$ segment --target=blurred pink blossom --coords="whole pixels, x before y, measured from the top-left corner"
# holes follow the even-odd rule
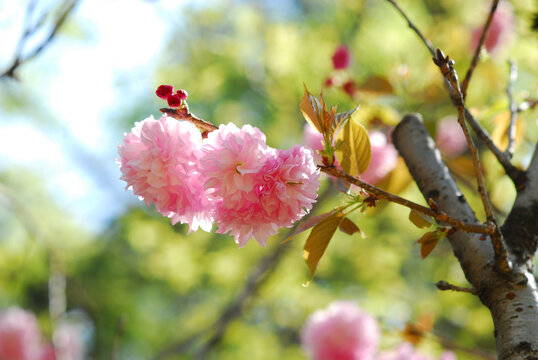
[[[385,351],[379,354],[376,358],[376,360],[433,360],[434,358],[430,356],[422,354],[417,352],[412,344],[408,343],[402,343],[394,350]],[[440,356],[439,360],[456,360],[456,357],[454,353],[450,351],[446,351]]]
[[[11,307],[0,312],[0,359],[5,360],[34,360],[39,358],[42,351],[41,346],[41,336],[39,327],[35,315],[16,307]]]
[[[324,146],[323,145],[323,135],[318,131],[313,126],[308,123],[306,123],[303,128],[303,144],[312,149],[313,151],[313,156],[316,164],[321,164],[321,156],[318,152],[318,150],[323,150]]]
[[[515,32],[515,18],[510,4],[506,1],[500,1],[485,39],[484,45],[488,52],[492,53],[494,52],[508,41],[509,37]],[[483,30],[483,26],[472,30],[471,47],[474,52],[478,44]]]
[[[136,124],[130,133],[126,134],[124,138],[124,145],[120,145],[118,149],[120,157],[119,164],[122,174],[121,179],[127,182],[127,187],[143,199],[148,206],[153,203],[157,211],[163,215],[171,218],[173,224],[180,222],[189,224],[191,230],[196,230],[200,227],[208,232],[211,228],[212,224],[211,214],[207,211],[210,207],[206,190],[203,188],[204,178],[200,173],[197,165],[201,154],[201,134],[191,123],[179,121],[164,115],[156,121],[152,116]]]
[[[301,333],[301,340],[303,348],[307,351],[314,360],[351,360],[372,359],[377,350],[380,335],[377,322],[373,317],[356,306],[353,302],[337,301],[330,304],[328,308],[314,312],[308,319]]]
[[[351,59],[351,55],[349,50],[347,46],[343,45],[340,45],[335,51],[332,57],[332,61],[333,63],[334,69],[338,70],[347,68],[349,66]]]
[[[456,117],[452,116],[447,116],[439,121],[437,125],[435,141],[437,146],[443,154],[452,157],[459,155],[467,149],[467,142],[464,133],[460,126]]]
[[[388,143],[387,136],[382,131],[371,131],[369,134],[372,155],[370,164],[366,171],[361,175],[361,179],[366,182],[372,184],[376,184],[390,173],[397,165],[398,154],[392,143]]]
[[[55,330],[53,339],[58,360],[84,360],[85,345],[83,339],[82,329],[75,324],[63,322]]]
[[[51,343],[46,343],[46,344],[42,346],[40,355],[39,360],[57,360],[56,355],[54,347]],[[62,360],[60,359],[62,358],[58,359],[58,360]]]

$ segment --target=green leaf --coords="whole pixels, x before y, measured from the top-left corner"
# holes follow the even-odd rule
[[[423,259],[427,257],[435,247],[442,236],[439,232],[440,231],[434,230],[436,231],[432,231],[425,233],[417,242],[422,245],[421,246],[421,256]]]
[[[350,220],[346,217],[347,218],[343,218],[339,225],[339,229],[343,232],[349,235],[353,235],[355,233],[360,231],[359,227],[352,221]]]
[[[335,232],[342,220],[344,216],[341,212],[336,212],[327,217],[317,224],[312,230],[305,244],[303,252],[303,256],[310,270],[310,279],[305,286],[308,286],[312,280],[318,264]]]
[[[413,209],[412,209],[409,215],[409,219],[413,224],[419,228],[426,228],[430,227],[433,223],[431,217],[425,215]]]
[[[371,149],[368,134],[365,128],[354,120],[351,116],[336,137],[336,148],[335,152],[340,165],[344,171],[353,176],[358,176],[366,170],[371,160]]]

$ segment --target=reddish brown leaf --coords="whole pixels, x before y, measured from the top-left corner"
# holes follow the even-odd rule
[[[440,235],[438,231],[432,231],[425,233],[417,242],[422,245],[421,246],[421,255],[423,259],[427,257],[435,247],[440,239]]]
[[[339,225],[339,229],[343,232],[349,235],[353,235],[355,233],[360,231],[359,227],[352,221],[347,218],[343,218]]]

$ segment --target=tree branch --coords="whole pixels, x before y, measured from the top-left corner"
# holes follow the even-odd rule
[[[502,227],[503,233],[508,246],[515,255],[518,262],[523,263],[531,261],[538,247],[538,149],[538,144],[537,144],[530,164],[526,172],[526,181],[518,191],[516,199],[512,208]],[[532,263],[527,265],[532,267]]]
[[[451,84],[452,92],[451,96],[458,110],[458,121],[463,131],[469,147],[472,157],[478,189],[488,221],[495,225],[495,231],[491,235],[491,239],[495,252],[495,261],[501,271],[509,272],[510,268],[508,264],[508,254],[504,246],[501,233],[492,209],[486,189],[481,168],[478,152],[470,135],[465,120],[465,111],[464,98],[460,88],[457,74],[454,68],[455,62],[447,56],[445,57],[441,50],[438,49],[436,55],[433,60],[435,64],[439,67],[445,79]]]
[[[538,302],[536,283],[532,272],[518,267],[516,272],[507,274],[499,272],[493,262],[495,254],[491,242],[480,240],[480,236],[458,231],[447,237],[468,281],[476,290],[481,301],[490,309],[495,327],[497,350],[499,359],[510,360],[531,358],[538,355]],[[441,156],[418,114],[406,115],[392,133],[394,143],[425,198],[433,198],[448,214],[466,222],[476,222],[476,216],[453,180],[447,167],[442,161]],[[538,159],[532,162],[537,164],[535,172],[538,179]],[[535,187],[529,191],[536,190],[538,186],[537,180]]]
[[[218,129],[218,127],[204,120],[197,117],[191,113],[189,111],[187,106],[176,109],[168,108],[161,108],[160,111],[178,120],[189,121],[202,130],[210,132]]]
[[[474,295],[478,295],[476,289],[472,288],[465,288],[461,287],[451,284],[446,281],[440,281],[436,283],[436,287],[440,290],[444,291],[451,290],[449,291],[464,292],[469,293]]]
[[[417,34],[424,44],[428,49],[432,56],[435,56],[435,51],[433,46],[430,41],[426,38],[414,24],[406,14],[400,7],[396,2],[395,0],[386,0],[390,2],[407,22],[409,27]]]
[[[506,91],[509,100],[510,120],[509,126],[507,131],[508,143],[507,147],[505,151],[507,157],[511,158],[513,155],[515,145],[516,127],[517,120],[518,106],[513,97],[513,86],[517,78],[518,74],[518,70],[517,66],[513,61],[509,61],[509,78],[508,85]]]
[[[0,74],[0,79],[5,77],[16,78],[15,72],[21,65],[37,56],[47,47],[52,43],[58,31],[65,22],[79,1],[80,0],[73,0],[64,2],[64,9],[55,21],[51,31],[47,37],[38,45],[34,48],[25,56],[23,54],[23,50],[29,37],[44,23],[41,19],[35,26],[31,26],[29,22],[34,6],[34,1],[31,1],[28,6],[25,19],[26,26],[17,45],[13,62],[4,72]]]
[[[524,180],[524,173],[511,164],[510,158],[495,145],[488,134],[476,120],[467,108],[465,108],[465,118],[477,136],[488,148],[495,156],[497,160],[502,166],[507,174],[512,180],[517,189]],[[392,4],[410,25],[411,29],[415,32],[434,57],[436,56],[431,43],[411,21],[402,9],[397,4],[395,0],[387,0]],[[444,79],[449,93],[451,95],[452,89],[450,89],[450,85],[445,78]]]
[[[480,57],[481,50],[484,43],[494,15],[498,5],[499,0],[493,0],[492,3],[491,8],[482,31],[477,47],[475,50],[473,57],[461,86],[461,90],[464,100],[466,97],[467,89],[473,73],[476,66]]]
[[[451,216],[439,209],[434,209],[423,206],[364,182],[334,167],[318,166],[321,171],[338,178],[342,179],[363,189],[377,199],[384,199],[420,212],[442,222],[449,224],[460,231],[485,234],[493,234],[494,230],[493,226],[461,221]]]

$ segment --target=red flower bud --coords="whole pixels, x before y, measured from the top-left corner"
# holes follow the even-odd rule
[[[177,95],[179,96],[182,101],[187,99],[188,95],[188,93],[184,90],[181,89],[177,91]]]
[[[356,85],[354,81],[352,80],[348,80],[342,87],[342,88],[348,95],[353,96],[356,90]]]
[[[332,57],[333,65],[336,70],[343,69],[347,68],[348,67],[350,63],[351,57],[349,50],[345,45],[342,45],[337,48]]]
[[[156,91],[156,95],[160,98],[166,100],[167,100],[170,95],[172,95],[174,88],[173,90],[173,86],[167,85],[160,85]]]
[[[177,94],[171,94],[167,99],[168,105],[171,107],[178,107],[181,105],[182,101],[179,95]]]
[[[325,86],[327,87],[331,87],[333,84],[333,79],[330,77],[328,77],[325,81]]]

